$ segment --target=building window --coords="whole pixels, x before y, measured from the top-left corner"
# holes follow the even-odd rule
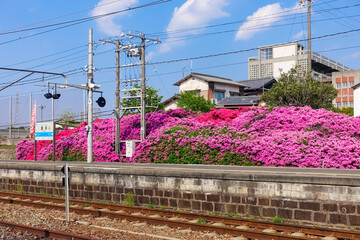
[[[338,102],[337,104],[337,108],[341,108],[341,102]]]
[[[215,90],[215,99],[218,100],[222,100],[223,99],[225,94],[223,93],[225,92],[216,92]]]
[[[343,88],[347,88],[348,87],[348,83],[347,82],[343,82]]]
[[[349,102],[350,107],[354,107],[354,103],[353,102]]]
[[[341,83],[336,83],[336,87],[337,89],[341,89]]]
[[[349,82],[349,87],[353,87],[354,86],[354,82]]]
[[[348,102],[343,102],[343,107],[348,107]]]
[[[269,48],[265,49],[261,49],[261,58],[262,60],[271,59],[273,58],[273,50],[272,48]]]

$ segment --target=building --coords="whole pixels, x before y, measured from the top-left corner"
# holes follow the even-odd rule
[[[179,92],[194,91],[198,91],[200,95],[204,97],[207,100],[212,100],[216,105],[217,101],[218,101],[231,96],[239,96],[244,95],[244,90],[246,86],[238,82],[232,81],[232,79],[216,76],[205,74],[192,72],[187,76],[175,83],[174,84],[175,86],[179,86]],[[173,109],[177,108],[176,103],[178,99],[176,95],[168,99],[163,102],[165,110]]]
[[[337,89],[338,93],[336,98],[333,102],[334,106],[339,107],[337,108],[350,107],[354,107],[354,86],[359,84],[360,82],[360,70],[350,70],[352,71],[340,72],[334,72],[332,75],[332,82],[333,86]]]
[[[238,109],[239,107],[246,106],[256,106],[261,105],[259,102],[259,100],[261,96],[259,95],[254,95],[250,96],[234,96],[225,98],[217,102],[216,108],[217,108]]]
[[[274,77],[266,77],[268,78],[257,79],[238,81],[237,82],[247,86],[244,88],[244,95],[247,96],[261,95],[265,92],[269,90],[273,85],[273,84],[277,82]]]
[[[179,94],[175,94],[175,95],[171,97],[163,102],[162,103],[164,106],[164,110],[166,111],[172,109],[177,109],[177,104],[176,104],[179,99]]]
[[[248,76],[249,80],[270,77],[277,79],[281,76],[281,72],[286,72],[298,65],[302,67],[305,71],[309,71],[308,60],[308,50],[306,50],[304,46],[296,42],[292,43],[264,46],[259,47],[258,56],[248,58]],[[323,81],[331,81],[331,72],[348,71],[351,69],[331,59],[325,57],[318,53],[311,51],[311,61],[314,78]]]

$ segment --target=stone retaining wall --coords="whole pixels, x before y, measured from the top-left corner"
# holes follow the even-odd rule
[[[337,184],[331,184],[324,180],[314,183],[313,179],[301,182],[274,181],[274,178],[267,182],[254,179],[226,179],[222,177],[203,174],[199,176],[188,174],[182,177],[178,176],[160,176],[163,174],[147,173],[131,174],[111,170],[81,169],[72,168],[70,174],[71,180],[70,197],[74,199],[95,200],[103,200],[119,203],[124,201],[126,194],[133,194],[136,205],[145,205],[152,204],[156,207],[164,206],[170,208],[206,212],[230,213],[246,217],[252,217],[271,220],[275,217],[281,217],[286,222],[290,222],[360,229],[360,187],[350,181],[344,181],[352,184],[345,185],[339,179]],[[42,170],[26,169],[0,169],[0,190],[54,196],[64,196],[64,190],[61,185],[62,173],[53,169]]]

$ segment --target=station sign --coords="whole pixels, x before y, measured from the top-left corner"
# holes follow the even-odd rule
[[[54,123],[52,122],[39,122],[41,123],[36,123],[35,130],[35,140],[53,140],[54,132]]]

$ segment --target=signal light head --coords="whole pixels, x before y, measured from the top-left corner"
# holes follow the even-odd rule
[[[97,101],[96,102],[99,106],[100,107],[104,107],[106,105],[106,101],[104,97],[99,97]]]
[[[61,95],[62,94],[56,93],[55,94],[54,93],[52,97],[54,98],[52,99],[59,99]]]
[[[53,97],[51,93],[49,92],[45,94],[44,95],[46,99],[49,99]]]

